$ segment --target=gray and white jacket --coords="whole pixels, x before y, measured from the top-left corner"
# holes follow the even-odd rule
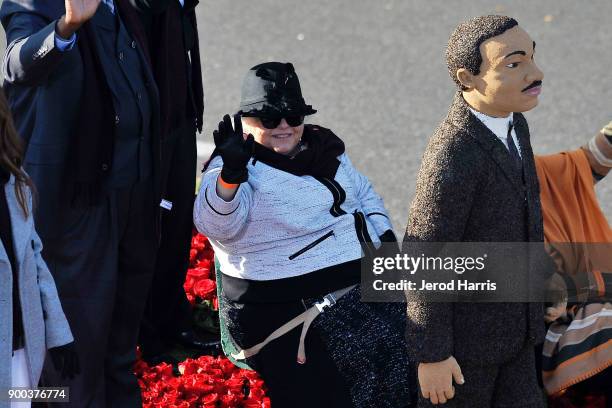
[[[338,157],[341,163],[333,180],[315,178],[311,176],[298,176],[272,167],[262,162],[248,162],[248,181],[240,185],[234,198],[227,203],[216,194],[216,183],[222,167],[222,159],[219,155],[212,160],[202,177],[200,190],[194,205],[194,222],[197,230],[209,238],[224,273],[234,277],[253,280],[272,280],[297,276],[363,257],[361,242],[370,242],[367,246],[379,248],[380,244],[379,236],[392,227],[382,199],[373,189],[369,180],[354,168],[346,153]]]

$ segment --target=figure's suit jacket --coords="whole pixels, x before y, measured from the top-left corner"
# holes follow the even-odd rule
[[[460,91],[456,95],[447,116],[433,134],[424,154],[404,239],[404,250],[410,250],[410,242],[543,242],[543,225],[539,195],[539,188],[527,122],[522,114],[514,113],[513,120],[522,155],[523,175],[516,169],[505,145],[471,112]],[[459,363],[498,364],[508,361],[528,343],[536,344],[544,341],[543,303],[436,303],[417,298],[407,306],[408,313],[407,336],[413,360],[418,363],[441,361],[453,355]],[[539,259],[544,264],[536,267],[544,277],[552,272],[551,266],[546,259]]]

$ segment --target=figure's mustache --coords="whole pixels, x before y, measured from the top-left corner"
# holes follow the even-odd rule
[[[522,92],[524,92],[532,88],[537,87],[542,85],[542,81],[541,80],[537,80],[522,90]]]

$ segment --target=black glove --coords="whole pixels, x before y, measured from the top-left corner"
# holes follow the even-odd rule
[[[393,231],[394,230],[389,229],[382,234],[379,238],[382,243],[386,249],[387,253],[391,254],[395,251],[400,252],[399,244],[397,239]]]
[[[72,342],[65,345],[49,349],[53,365],[56,371],[61,372],[62,379],[68,378],[73,379],[78,374],[80,374],[80,365],[74,342]]]
[[[248,180],[247,164],[252,155],[254,139],[251,134],[244,140],[240,114],[234,115],[234,120],[235,130],[233,129],[230,116],[226,114],[223,118],[223,122],[219,122],[218,129],[213,132],[214,141],[217,149],[223,160],[223,165],[221,173],[222,180],[228,183],[235,184],[240,184]]]

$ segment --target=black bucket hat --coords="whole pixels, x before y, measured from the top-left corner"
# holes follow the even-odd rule
[[[312,106],[306,104],[302,96],[301,89],[298,77],[291,63],[267,62],[252,67],[246,74],[242,84],[240,108],[239,112],[242,116],[273,117],[292,115],[310,115],[316,113]]]

